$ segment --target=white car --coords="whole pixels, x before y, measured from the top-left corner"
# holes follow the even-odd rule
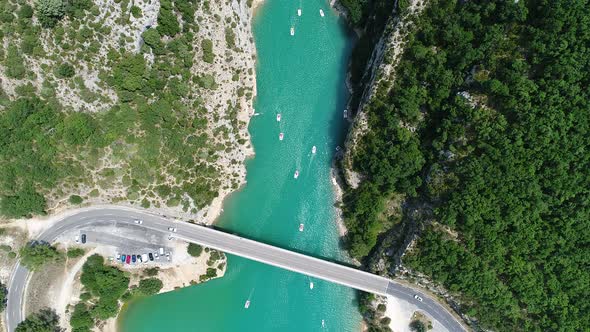
[[[159,258],[159,256],[157,252],[153,254],[155,255],[154,256],[157,261]]]
[[[173,227],[168,227],[168,230],[172,232],[176,232],[177,230],[177,228]]]
[[[418,295],[416,293],[414,296],[415,299],[421,302],[424,300]]]
[[[116,256],[116,260],[119,261],[121,257],[121,254],[117,253]]]
[[[142,224],[143,222],[143,221],[139,219],[135,219],[134,222],[136,224]]]
[[[79,235],[76,235],[75,238],[75,242],[78,243],[79,243],[80,239],[79,240]]]
[[[166,253],[166,257],[169,262],[171,260],[170,255],[170,253]]]

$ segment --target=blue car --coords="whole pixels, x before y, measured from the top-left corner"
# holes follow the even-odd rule
[[[136,255],[132,255],[132,263],[136,263]]]
[[[121,255],[121,260],[120,258],[121,262],[123,262],[124,263],[126,259],[126,255]]]

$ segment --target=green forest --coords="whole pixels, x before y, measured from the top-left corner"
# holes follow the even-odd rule
[[[431,212],[419,220],[403,217],[401,221],[419,223],[422,230],[416,247],[404,257],[403,264],[429,276],[459,297],[464,313],[477,319],[477,327],[502,331],[584,331],[590,326],[590,125],[590,3],[581,0],[529,1],[456,1],[434,0],[417,20],[397,69],[395,84],[382,86],[366,107],[371,130],[363,138],[354,156],[354,168],[367,178],[357,189],[348,189],[345,198],[345,219],[349,232],[347,240],[352,255],[358,258],[368,257],[389,224],[383,222],[383,211],[395,196],[403,195],[408,206],[418,206]]]

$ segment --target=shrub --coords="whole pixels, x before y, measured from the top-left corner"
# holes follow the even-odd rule
[[[83,198],[77,195],[71,195],[69,198],[69,202],[72,204],[77,205],[82,203],[83,202]]]
[[[205,39],[201,42],[201,46],[203,50],[203,60],[208,63],[213,63],[214,59],[213,47],[213,43],[210,39]]]
[[[60,78],[69,78],[74,76],[75,74],[75,70],[73,66],[67,63],[62,63],[57,67],[56,72],[56,76]]]
[[[202,254],[203,248],[203,247],[197,244],[191,243],[189,243],[187,250],[188,254],[194,257],[198,257]]]
[[[142,13],[141,8],[137,6],[133,5],[130,10],[133,17],[137,18],[141,17]]]
[[[67,257],[72,258],[80,257],[84,255],[85,254],[85,250],[81,248],[72,248],[67,251]]]
[[[162,289],[163,285],[162,281],[157,278],[147,278],[149,279],[144,279],[140,280],[137,290],[140,293],[147,296],[154,295],[156,294]]]
[[[40,22],[43,27],[50,28],[54,27],[57,23],[65,14],[66,7],[64,2],[61,0],[37,0],[35,8],[37,12],[37,16]]]
[[[13,195],[8,196],[4,195],[0,196],[0,213],[5,216],[13,218],[27,217],[32,214],[43,214],[46,206],[46,202],[44,197],[30,188],[25,188]]]

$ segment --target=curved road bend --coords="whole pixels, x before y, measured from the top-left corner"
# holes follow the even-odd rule
[[[451,332],[467,331],[460,322],[438,302],[421,292],[392,280],[363,271],[244,238],[207,227],[183,222],[173,221],[137,210],[110,208],[83,211],[60,220],[40,235],[37,240],[53,242],[64,232],[95,225],[119,223],[127,223],[134,224],[133,220],[138,218],[143,220],[143,224],[139,226],[169,234],[168,227],[177,227],[174,237],[232,254],[339,284],[379,295],[391,295],[416,305]],[[7,331],[13,332],[18,324],[24,319],[23,306],[24,291],[29,278],[29,271],[17,262],[16,266],[10,279],[7,305],[5,316]],[[417,293],[424,301],[417,301],[414,297]]]

